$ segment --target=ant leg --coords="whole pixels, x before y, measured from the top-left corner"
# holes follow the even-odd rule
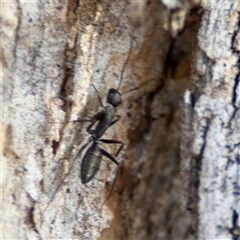
[[[92,121],[91,119],[92,123],[88,126],[87,131],[88,133],[92,135],[95,131],[96,130],[91,130],[92,127],[98,119],[100,122],[104,117],[106,113],[105,111],[102,111],[93,116]],[[121,116],[119,115],[117,115],[117,119],[111,122],[111,125],[110,123],[109,127],[113,125],[121,119]]]
[[[69,121],[70,122],[91,122],[93,120],[89,119],[81,119],[77,120]]]
[[[109,126],[109,127],[113,125],[121,119],[121,116],[119,115],[117,115],[117,119],[112,122],[111,123]]]
[[[77,122],[90,122],[93,120],[89,119],[78,119],[80,120],[75,120],[64,122],[53,122],[49,121],[48,123],[61,124],[65,123],[74,122],[74,123]]]
[[[124,145],[125,144],[121,141],[115,140],[101,139],[100,140],[101,142],[109,144],[121,144],[121,145],[118,150],[115,156],[116,158],[122,149]]]
[[[105,113],[106,112],[102,111],[100,112],[99,112],[96,114],[90,119],[81,119],[75,120],[64,122],[48,122],[50,123],[54,123],[59,124],[72,122],[76,123],[77,122],[91,122],[91,124],[87,127],[87,131],[91,136],[94,132],[94,130],[91,130],[92,126],[94,125],[96,121],[101,120],[102,120],[103,116],[104,118]]]
[[[90,137],[87,142],[87,143],[82,146],[78,152],[76,156],[72,162],[70,167],[67,173],[61,181],[60,183],[54,192],[49,202],[43,212],[45,212],[49,206],[52,201],[55,197],[57,193],[61,187],[65,180],[67,178],[71,171],[73,167],[76,160],[76,158],[77,160],[83,150],[94,140],[92,139],[94,138]]]
[[[102,100],[100,94],[96,88],[95,87],[93,83],[92,85],[98,95],[98,99],[100,104],[103,109],[104,107],[104,106],[102,102]]]
[[[91,129],[96,122],[96,121],[100,120],[99,121],[103,119],[104,118],[106,113],[104,112],[106,111],[101,111],[99,112],[93,116],[91,120],[91,124],[87,127],[87,131],[91,136],[95,131],[96,130],[91,130]]]
[[[103,149],[100,148],[102,154],[108,158],[112,161],[117,165],[119,165],[119,164],[115,159],[113,156]]]
[[[109,193],[108,194],[108,195],[102,204],[101,207],[101,209],[106,202],[107,202],[110,197],[112,193],[117,179],[120,171],[120,167],[118,165],[118,168],[113,182]]]
[[[109,193],[108,195],[102,204],[101,207],[103,207],[103,205],[107,202],[111,195],[113,191],[120,169],[119,166],[119,164],[109,153],[102,149],[101,150],[103,154],[104,155],[109,158],[115,163],[118,165],[118,168],[113,182]],[[122,149],[124,145],[124,143],[120,141],[116,140],[100,139],[100,141],[108,144],[121,144],[121,145],[117,152],[116,156],[116,158]]]

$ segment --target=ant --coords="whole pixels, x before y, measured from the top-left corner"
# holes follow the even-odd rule
[[[120,120],[121,116],[117,115],[117,117],[114,121],[115,112],[116,108],[121,104],[121,95],[135,90],[139,88],[134,88],[127,91],[121,94],[119,91],[122,81],[125,68],[130,58],[132,50],[132,42],[133,40],[131,36],[131,42],[130,44],[131,48],[129,52],[120,75],[119,83],[117,89],[112,88],[108,89],[107,100],[108,105],[104,106],[101,97],[99,93],[93,84],[92,85],[94,89],[98,95],[98,100],[102,108],[102,110],[96,114],[90,119],[79,119],[72,122],[92,122],[87,128],[87,132],[91,135],[86,143],[80,148],[71,165],[67,173],[61,181],[51,198],[49,203],[53,200],[58,191],[67,177],[70,173],[73,167],[75,162],[79,157],[85,148],[92,142],[92,144],[87,150],[82,160],[81,169],[81,182],[84,184],[90,181],[95,176],[99,169],[102,159],[103,155],[108,158],[118,166],[120,165],[113,156],[103,149],[99,147],[99,143],[102,142],[108,144],[121,144],[115,156],[116,158],[125,144],[122,141],[105,139],[101,139],[102,135],[104,134],[107,129],[116,123]],[[110,196],[114,186],[118,172],[117,173],[111,189],[110,193],[102,205],[104,205]],[[98,123],[95,129],[91,129],[97,121]],[[44,209],[46,210],[48,206]]]

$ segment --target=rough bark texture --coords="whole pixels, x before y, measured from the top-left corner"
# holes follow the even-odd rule
[[[2,203],[3,215],[2,239],[187,239],[191,239],[191,216],[181,210],[182,181],[180,176],[179,123],[181,118],[178,104],[180,96],[189,85],[192,46],[201,11],[194,1],[151,1],[147,2],[107,1],[77,1],[13,2],[2,3],[2,61],[4,77],[2,83],[3,105],[3,155],[1,188],[3,195]],[[192,207],[199,239],[208,238],[205,225],[219,223],[208,219],[204,214],[215,208],[228,224],[216,229],[236,235],[239,211],[237,207],[239,164],[239,88],[238,80],[239,61],[239,17],[236,4],[225,3],[220,6],[203,5],[204,12],[194,64],[194,85],[184,94],[183,109],[184,120],[182,124],[182,154],[186,188],[191,190],[186,199],[193,202]],[[117,114],[121,115],[121,120],[107,131],[103,138],[122,140],[126,145],[117,159],[120,163],[120,173],[113,192],[107,204],[101,206],[110,190],[117,170],[116,164],[105,158],[95,179],[83,186],[79,177],[82,155],[76,161],[68,177],[54,196],[55,191],[66,174],[78,151],[87,141],[89,134],[85,131],[89,123],[73,123],[72,120],[90,118],[100,110],[97,95],[91,84],[95,85],[105,102],[107,90],[118,85],[121,72],[130,51],[131,55],[126,65],[120,92],[135,88],[139,89],[124,95],[122,105],[118,107]],[[115,145],[101,144],[102,148],[114,155],[118,149]],[[226,194],[210,204],[209,198],[214,194]],[[223,204],[226,197],[230,196],[227,207]],[[217,26],[218,31],[209,31]],[[209,206],[205,212],[203,205]],[[220,210],[229,212],[223,215]]]
[[[198,35],[198,42],[196,48],[196,55],[193,67],[193,84],[185,93],[182,107],[183,111],[182,135],[181,139],[182,159],[182,165],[185,187],[185,207],[192,212],[195,235],[197,239],[240,239],[240,107],[240,40],[240,1],[202,1],[203,13],[201,24]]]

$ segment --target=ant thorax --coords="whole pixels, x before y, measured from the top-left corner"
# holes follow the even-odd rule
[[[108,105],[104,107],[103,110],[106,113],[102,116],[104,117],[99,121],[98,125],[97,125],[93,135],[95,138],[99,138],[104,134],[106,130],[111,124],[113,120],[115,113],[115,109],[112,105]]]

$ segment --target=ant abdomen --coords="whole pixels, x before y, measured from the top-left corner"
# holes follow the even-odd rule
[[[99,147],[97,142],[93,142],[92,146],[88,149],[82,161],[81,170],[81,180],[83,184],[84,184],[90,181],[95,176],[99,169],[102,159],[102,153],[100,148]]]

